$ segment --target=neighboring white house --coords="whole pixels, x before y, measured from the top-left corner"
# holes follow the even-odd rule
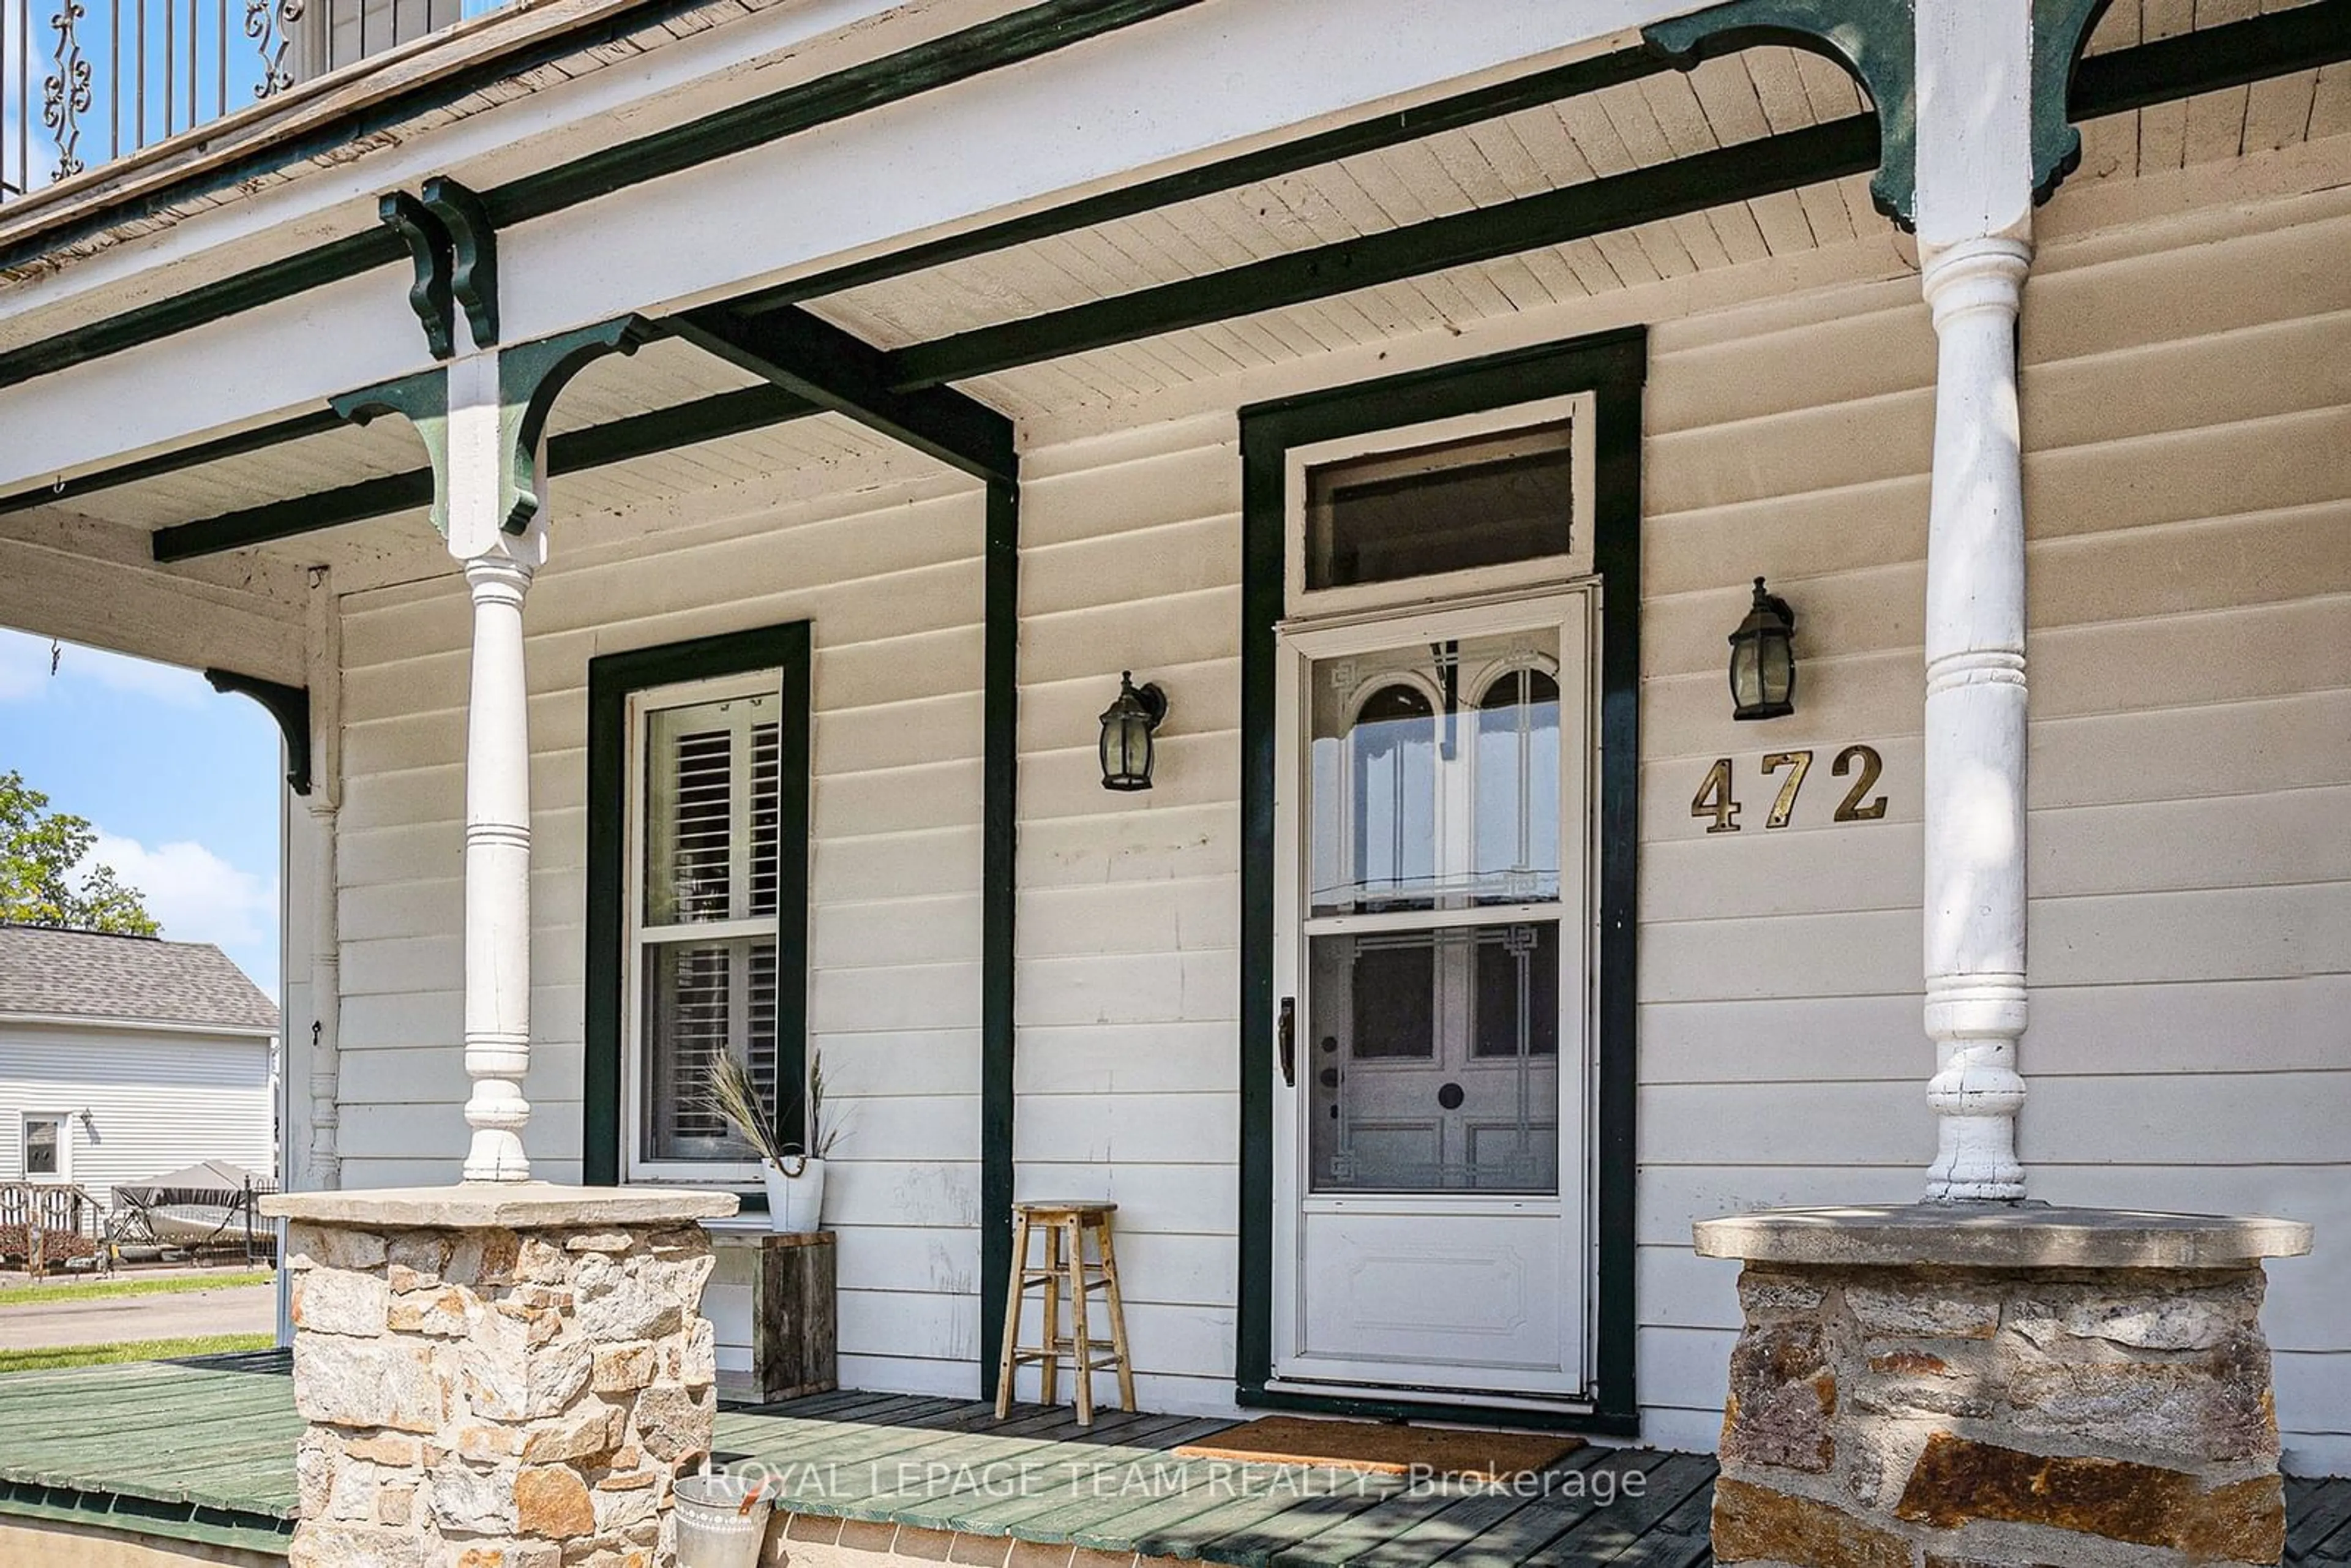
[[[273,1061],[279,1012],[266,995],[215,946],[126,936],[0,925],[0,1179],[76,1183],[108,1203],[113,1187],[210,1158],[262,1172],[275,1170]]]

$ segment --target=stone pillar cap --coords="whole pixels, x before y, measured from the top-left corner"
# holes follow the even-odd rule
[[[2312,1248],[2312,1229],[2306,1223],[2264,1217],[2228,1217],[2053,1207],[2040,1204],[1919,1204],[1766,1211],[1699,1221],[1693,1227],[1698,1255],[1767,1263],[1825,1266],[1952,1266],[1999,1269],[2195,1269],[2243,1267],[2265,1258],[2304,1255]]]
[[[482,1182],[434,1186],[278,1194],[261,1198],[263,1215],[309,1223],[383,1228],[546,1228],[571,1227],[674,1224],[733,1216],[741,1201],[734,1193],[649,1186],[587,1187],[536,1182],[507,1183]]]

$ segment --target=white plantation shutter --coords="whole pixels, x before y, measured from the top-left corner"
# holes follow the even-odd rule
[[[780,815],[780,698],[771,693],[651,709],[646,715],[643,902],[638,932],[643,1017],[643,1157],[647,1161],[746,1160],[749,1153],[707,1102],[711,1066],[724,1054],[745,1061],[775,1111],[778,1055],[777,915]]]

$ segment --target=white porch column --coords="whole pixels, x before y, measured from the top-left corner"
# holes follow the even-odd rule
[[[313,1017],[308,1084],[312,1104],[308,1175],[311,1186],[324,1191],[340,1186],[340,958],[337,814],[340,800],[340,604],[328,568],[310,570],[305,652],[307,684],[310,695],[311,791],[305,800],[310,834],[309,943],[309,996]]]
[[[308,804],[311,847],[309,993],[313,1007],[312,1040],[307,1082],[311,1099],[311,1138],[308,1160],[310,1185],[318,1190],[333,1189],[340,1185],[339,1124],[339,1045],[340,977],[336,856],[336,809],[316,781]]]
[[[2018,1200],[2027,1192],[2014,1131],[2026,1088],[2017,1070],[2017,1043],[2026,1026],[2026,795],[2025,552],[2015,329],[2031,253],[2030,0],[1917,0],[1917,229],[1926,296],[1939,341],[1925,625],[1925,1024],[1940,1061],[1928,1094],[1938,1119],[1938,1147],[1926,1194],[1931,1201]]]
[[[528,1063],[530,1026],[529,764],[522,608],[532,576],[546,557],[544,512],[519,536],[502,531],[498,352],[467,353],[448,367],[449,549],[463,564],[475,609],[465,776],[465,1062],[472,1087],[464,1113],[473,1134],[463,1174],[467,1181],[521,1182],[529,1176],[520,1134],[530,1111],[522,1088]]]

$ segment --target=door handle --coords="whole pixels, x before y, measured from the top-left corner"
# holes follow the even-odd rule
[[[1285,1087],[1294,1088],[1296,1084],[1295,1009],[1294,998],[1285,997],[1280,1000],[1277,1033],[1280,1069]]]

